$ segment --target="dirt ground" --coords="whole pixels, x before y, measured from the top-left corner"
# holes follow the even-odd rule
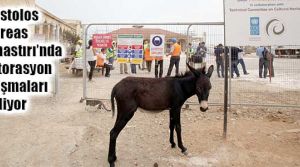
[[[161,167],[173,166],[177,167],[252,166],[261,167],[270,166],[274,167],[293,166],[300,166],[300,110],[289,108],[272,108],[232,106],[228,120],[228,136],[226,141],[222,139],[223,118],[223,109],[218,106],[213,106],[205,113],[200,112],[198,106],[191,106],[190,110],[182,110],[182,133],[184,144],[188,149],[189,155],[185,157],[178,148],[172,149],[169,143],[169,118],[167,110],[156,114],[138,110],[133,118],[122,131],[117,141],[117,153],[118,159],[115,165],[122,167],[143,166],[147,167],[152,166],[156,163]],[[107,160],[109,132],[113,126],[115,120],[110,113],[78,102],[82,95],[82,79],[67,73],[65,69],[61,67],[60,91],[57,97],[33,97],[30,111],[25,114],[15,115],[0,115],[0,167],[9,167],[103,167],[108,166]],[[98,77],[87,86],[101,84],[104,88],[98,98],[108,97],[111,87],[122,77],[116,74],[119,72],[114,70],[111,79]],[[270,89],[262,96],[271,101],[277,101],[272,96],[287,93],[276,89]],[[300,90],[290,90],[288,95],[295,102],[299,101]],[[252,84],[245,81],[239,89],[252,89],[256,86],[243,88],[243,84]],[[289,104],[289,99],[280,99],[280,102]],[[214,96],[219,96],[216,92]],[[109,103],[105,102],[109,108]],[[252,99],[256,99],[255,95]]]

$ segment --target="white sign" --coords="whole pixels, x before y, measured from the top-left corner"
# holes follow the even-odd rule
[[[117,51],[117,59],[119,63],[126,63],[129,61],[133,64],[139,64],[143,62],[143,35],[139,34],[120,34],[118,35],[117,44],[118,42]]]
[[[164,50],[165,40],[165,36],[163,35],[150,35],[150,55],[153,57],[160,57],[164,55]]]
[[[225,0],[225,37],[227,46],[258,46],[281,45],[300,45],[300,0]]]

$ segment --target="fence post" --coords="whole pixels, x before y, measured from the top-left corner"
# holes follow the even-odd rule
[[[225,70],[224,83],[224,116],[223,133],[223,138],[226,139],[227,135],[227,120],[228,104],[228,73],[229,57],[230,51],[228,51],[228,54],[226,50],[227,46],[226,45],[224,50],[225,54],[225,68],[224,72]],[[231,49],[229,48],[228,48],[229,50]]]
[[[187,29],[187,34],[188,40],[186,49],[187,48],[188,48],[189,43],[191,42],[190,39],[189,35],[189,31],[192,25],[193,24],[190,24]],[[186,56],[186,63],[189,63],[188,60],[187,54]],[[188,71],[188,69],[187,65],[185,65],[186,67],[186,71]]]
[[[82,102],[86,99],[87,95],[87,75],[86,54],[86,49],[87,33],[88,29],[90,25],[87,25],[87,26],[84,30],[82,34],[82,38],[83,42],[82,45],[83,53],[82,51],[83,55],[82,54],[83,62],[83,96],[80,101],[81,102]]]
[[[232,100],[231,85],[232,81],[231,83],[232,76],[231,76],[233,72],[231,66],[232,66],[231,55],[231,47],[227,47],[229,48],[228,55],[229,53],[228,58],[228,63],[229,61],[228,65],[229,71],[229,75],[228,79],[229,77],[228,91],[229,95],[228,93],[228,105],[230,111],[232,101],[230,100]]]

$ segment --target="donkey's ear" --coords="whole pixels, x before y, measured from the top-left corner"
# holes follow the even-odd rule
[[[186,64],[191,72],[197,77],[200,77],[200,75],[199,71],[198,71],[192,67],[187,63]]]
[[[205,66],[200,69],[200,70],[202,74],[205,74],[206,72],[206,66]]]
[[[208,70],[207,74],[206,75],[210,78],[211,77],[214,70],[214,66],[212,65],[211,65]]]

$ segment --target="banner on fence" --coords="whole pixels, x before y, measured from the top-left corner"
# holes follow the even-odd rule
[[[123,34],[119,35],[118,34],[117,45],[118,43],[117,49],[118,47],[117,57],[117,61],[120,63],[127,63],[138,64],[142,63],[143,59],[143,35],[137,34],[132,34],[134,35],[128,34],[129,35]]]
[[[299,27],[300,23],[299,15],[300,16],[300,0],[259,0],[255,1],[251,0],[225,0],[225,23],[226,45],[231,46],[259,46],[282,45],[300,45],[300,39],[299,37],[300,31]]]
[[[150,35],[150,55],[153,57],[160,57],[164,55],[166,53],[164,53],[165,37],[164,35]]]
[[[112,45],[112,34],[93,34],[93,38],[92,36],[93,42],[93,48],[110,48]]]

